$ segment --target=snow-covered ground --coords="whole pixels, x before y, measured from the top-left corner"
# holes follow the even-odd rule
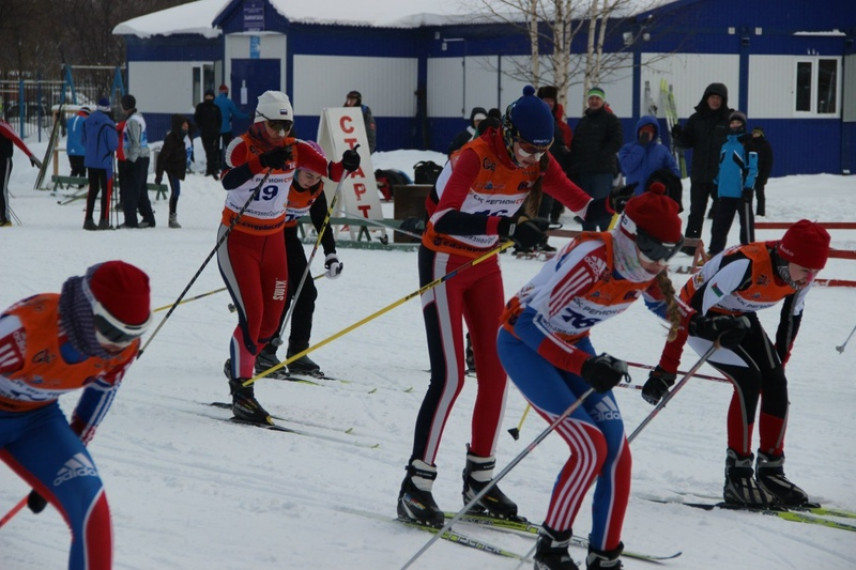
[[[215,420],[228,414],[205,404],[228,399],[222,369],[235,320],[223,292],[179,306],[132,369],[90,448],[105,482],[113,515],[116,569],[166,569],[347,568],[358,569],[400,568],[431,536],[393,523],[398,489],[410,451],[414,419],[428,380],[428,362],[419,302],[413,299],[311,353],[328,374],[349,380],[320,387],[266,380],[257,383],[257,395],[269,411],[343,442],[272,432]],[[675,569],[851,569],[856,567],[856,537],[849,532],[738,512],[707,512],[645,500],[678,498],[680,493],[715,496],[721,491],[725,453],[725,416],[732,389],[726,384],[695,378],[634,442],[633,491],[622,538],[628,549],[665,554],[682,550],[682,556],[663,565]],[[184,229],[168,230],[166,202],[155,202],[157,229],[83,232],[83,201],[57,205],[69,192],[33,191],[35,171],[17,151],[11,183],[11,206],[24,225],[0,229],[0,307],[33,293],[58,290],[65,279],[104,259],[123,258],[151,274],[154,308],[172,304],[213,248],[224,192],[213,180],[194,173],[183,184],[178,217]],[[856,457],[853,452],[856,340],[840,355],[836,350],[856,323],[854,289],[818,287],[812,292],[788,370],[791,402],[787,473],[822,504],[856,510]],[[313,342],[319,342],[418,289],[415,252],[339,248],[345,271],[339,280],[320,279]],[[768,220],[852,221],[856,206],[855,178],[821,175],[773,179],[768,186]],[[4,570],[65,568],[69,537],[62,519],[50,508],[37,517],[25,509],[0,530],[0,567]],[[521,514],[541,522],[554,478],[567,453],[558,437],[550,436],[507,475],[501,486],[519,505]],[[595,348],[634,362],[655,364],[666,329],[639,304],[593,331]],[[460,483],[476,381],[470,378],[450,419],[439,455],[435,497],[446,511],[461,508]],[[519,563],[438,540],[412,568],[514,569]],[[519,442],[504,436],[498,448],[498,469],[504,467],[547,426],[531,414],[522,426]],[[539,269],[541,263],[504,256],[502,260],[507,296],[513,293]],[[616,390],[629,433],[651,410],[634,388]],[[412,174],[412,165],[425,158],[443,161],[437,153],[398,151],[374,155],[375,168],[397,167]],[[0,517],[29,490],[4,466],[0,466]],[[521,554],[531,547],[532,539],[461,526],[460,530]],[[187,295],[192,296],[223,287],[215,262],[210,262]],[[856,280],[856,262],[831,259],[821,277]],[[526,403],[511,387],[504,425],[516,427]],[[856,250],[856,235],[847,231],[832,231],[834,248]],[[585,506],[573,530],[584,537],[591,525]],[[760,315],[772,332],[779,316],[775,308]],[[633,385],[642,385],[648,374],[633,368]],[[758,239],[776,239],[782,231],[757,231]],[[625,559],[627,569],[645,568],[646,563]],[[687,350],[682,368],[690,367],[697,357]],[[69,411],[77,399],[68,395],[62,405]],[[318,258],[312,274],[323,271]],[[687,276],[672,276],[679,286]],[[45,145],[32,145],[40,156]],[[572,549],[580,561],[585,551]]]

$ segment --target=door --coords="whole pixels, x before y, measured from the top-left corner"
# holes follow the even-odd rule
[[[253,120],[258,97],[264,92],[270,90],[282,90],[282,83],[280,73],[281,61],[277,59],[232,59],[231,64],[230,91],[232,98],[242,111],[247,114],[250,118],[233,121],[233,132],[242,133],[246,131]]]

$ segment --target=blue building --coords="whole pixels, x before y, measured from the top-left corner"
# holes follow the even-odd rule
[[[529,41],[519,28],[481,16],[415,13],[425,3],[376,1],[383,16],[364,22],[349,5],[325,0],[299,4],[282,0],[201,0],[124,22],[113,31],[126,39],[129,90],[135,94],[156,141],[166,131],[171,113],[192,114],[205,89],[225,83],[238,106],[251,113],[258,95],[269,88],[287,92],[295,108],[297,135],[314,138],[322,108],[342,106],[347,91],[358,89],[377,120],[378,151],[419,147],[443,152],[454,134],[463,128],[472,106],[503,108],[518,96],[526,81],[511,72],[529,60]],[[856,168],[856,13],[846,0],[681,0],[658,2],[655,9],[626,13],[609,21],[605,51],[622,64],[612,68],[600,81],[629,138],[639,117],[647,112],[646,83],[657,97],[662,78],[672,85],[681,122],[692,113],[708,83],[721,82],[729,88],[729,105],[748,114],[750,126],[762,125],[775,151],[774,176],[803,173],[852,173]],[[582,77],[567,92],[568,122],[573,128],[583,109]],[[580,63],[587,40],[584,26],[572,42],[572,68]],[[436,11],[450,3],[436,0]],[[247,122],[235,124],[236,132],[247,126]]]

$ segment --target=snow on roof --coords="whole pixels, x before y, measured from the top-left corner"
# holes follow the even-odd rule
[[[199,0],[134,18],[118,24],[113,30],[114,35],[131,35],[146,38],[156,35],[191,34],[199,34],[207,38],[214,38],[222,34],[221,30],[212,26],[212,22],[217,13],[227,4],[227,0]]]

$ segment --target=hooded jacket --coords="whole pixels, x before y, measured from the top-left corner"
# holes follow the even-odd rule
[[[696,105],[694,113],[689,117],[680,137],[672,142],[686,149],[693,149],[690,178],[695,183],[713,183],[718,171],[719,152],[728,134],[728,119],[733,110],[728,107],[728,94],[727,87],[721,83],[711,83],[705,90],[700,102]],[[712,94],[716,94],[722,96],[722,104],[717,111],[711,110],[707,103],[707,97]]]
[[[184,180],[186,171],[187,157],[184,139],[185,133],[182,132],[181,127],[187,120],[184,116],[176,114],[171,116],[171,129],[166,135],[160,153],[158,153],[156,164],[156,180],[162,179],[163,173],[166,172],[168,176]]]
[[[113,161],[113,153],[117,150],[119,142],[115,124],[111,118],[101,110],[94,110],[83,124],[81,140],[85,148],[85,156],[84,163],[87,168],[105,169],[112,173]]]
[[[637,138],[627,143],[619,150],[618,157],[621,169],[625,176],[626,184],[637,183],[634,193],[639,196],[645,189],[645,184],[653,172],[662,169],[666,169],[680,177],[680,171],[674,158],[666,146],[657,141],[659,134],[659,125],[657,119],[650,115],[645,115],[637,122],[635,130],[636,136],[645,125],[653,125],[654,133],[650,141],[644,145],[640,144]]]
[[[576,126],[571,146],[570,163],[570,170],[575,177],[584,174],[614,174],[618,171],[616,154],[623,144],[623,132],[619,119],[604,106],[596,110],[590,108],[586,110],[583,117]]]

